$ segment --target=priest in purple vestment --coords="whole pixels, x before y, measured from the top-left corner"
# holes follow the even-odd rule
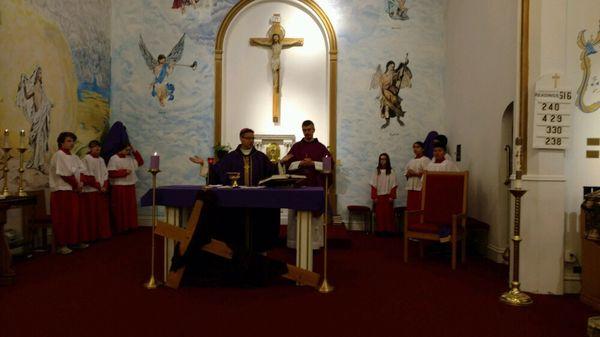
[[[257,186],[260,180],[270,177],[274,174],[274,166],[263,152],[257,150],[254,146],[254,131],[245,127],[240,132],[240,140],[241,144],[233,151],[226,155],[219,163],[219,174],[221,183],[226,184],[230,181],[227,174],[229,172],[240,172],[240,177],[237,184],[244,186]]]
[[[293,145],[290,151],[282,160],[286,165],[289,172],[293,174],[304,175],[308,178],[300,183],[306,186],[317,186],[324,187],[325,183],[325,179],[323,173],[323,158],[331,155],[327,148],[314,137],[315,129],[314,123],[310,120],[307,120],[302,123],[303,139]],[[322,214],[317,215],[313,215],[312,224],[313,230],[312,234],[313,238],[313,249],[319,249],[323,244],[323,237]],[[291,248],[296,248],[296,215],[294,211],[290,210],[290,216],[288,224],[287,245]]]
[[[223,224],[218,230],[217,237],[221,238],[234,250],[241,248],[249,249],[256,252],[264,252],[273,247],[278,238],[280,221],[280,209],[271,209],[227,208],[222,210],[220,218]],[[220,182],[224,184],[230,183],[227,172],[240,172],[238,184],[242,186],[257,186],[260,180],[271,177],[275,171],[275,166],[263,152],[257,150],[254,146],[254,131],[245,127],[240,132],[240,145],[234,150],[221,159],[217,168]],[[246,232],[246,224],[247,220],[250,226],[250,232]]]

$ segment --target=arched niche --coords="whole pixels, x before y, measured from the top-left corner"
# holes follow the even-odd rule
[[[215,144],[221,144],[224,138],[233,139],[233,135],[239,131],[237,127],[225,128],[228,99],[241,92],[242,88],[236,88],[234,92],[228,92],[225,78],[231,81],[233,72],[227,73],[233,66],[226,70],[225,60],[229,57],[227,44],[230,33],[236,29],[235,24],[242,18],[253,10],[262,5],[266,8],[273,4],[289,6],[294,10],[300,10],[310,17],[319,28],[325,49],[325,57],[323,69],[326,81],[322,93],[326,99],[326,105],[323,112],[325,114],[328,129],[326,142],[335,158],[336,148],[337,74],[337,39],[331,22],[323,10],[312,0],[286,0],[282,1],[264,0],[242,0],[230,9],[220,25],[215,44],[215,109],[214,113],[215,123],[214,136]],[[264,53],[264,57],[256,67],[261,70],[262,77],[258,79],[267,85],[271,81],[268,62],[269,50],[259,50],[257,46],[251,48],[257,48],[256,52]],[[285,67],[292,65],[286,63],[287,50],[283,50],[282,55],[283,70],[282,75],[282,93],[285,98],[287,87],[292,75],[286,72]],[[264,21],[254,25],[261,29],[247,37],[264,37],[268,26],[268,19],[274,13],[264,12]],[[287,102],[282,98],[282,119],[281,124],[283,124],[291,112],[283,106]],[[296,121],[306,119],[301,116],[294,116],[296,120],[292,118],[296,132],[300,130],[300,124]],[[256,133],[289,133],[288,130],[275,131],[258,129]],[[262,103],[268,110],[269,115],[271,111],[270,100],[261,97]],[[286,28],[286,37],[295,37],[296,33],[290,32]],[[282,25],[286,27],[286,18],[282,17]],[[263,116],[261,120],[269,121],[268,116]],[[317,122],[317,136],[320,127]],[[292,93],[298,96],[298,90]],[[237,41],[239,45],[245,41]],[[238,143],[232,141],[232,146]],[[265,95],[264,91],[258,95]],[[245,125],[252,128],[254,125]],[[249,44],[246,38],[245,44]],[[306,100],[312,99],[306,96]],[[283,116],[286,112],[288,116]]]

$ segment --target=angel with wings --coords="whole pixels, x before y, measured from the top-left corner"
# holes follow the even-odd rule
[[[45,173],[46,155],[49,149],[48,145],[50,118],[51,111],[53,104],[45,93],[42,72],[42,68],[38,65],[31,76],[22,73],[17,91],[16,104],[22,111],[27,120],[31,125],[29,139],[29,144],[32,150],[32,155],[28,162],[26,167],[36,169]]]
[[[401,126],[405,124],[401,119],[405,113],[401,106],[402,99],[399,95],[400,89],[408,88],[412,87],[412,73],[408,67],[409,60],[407,53],[405,61],[400,63],[397,68],[394,61],[388,61],[386,65],[386,69],[384,73],[380,64],[372,77],[370,89],[380,89],[380,92],[377,98],[379,101],[381,118],[385,119],[385,123],[381,127],[382,129],[388,126],[391,118],[395,117]]]
[[[174,93],[175,89],[174,85],[165,81],[168,76],[172,74],[175,66],[179,66],[178,62],[181,60],[183,54],[185,34],[184,33],[178,42],[167,56],[160,54],[157,59],[154,58],[147,48],[140,34],[139,47],[146,64],[153,73],[155,77],[153,82],[150,84],[152,96],[157,98],[161,106],[165,106],[165,101],[172,101],[174,98]],[[194,70],[198,62],[194,62],[190,67]]]

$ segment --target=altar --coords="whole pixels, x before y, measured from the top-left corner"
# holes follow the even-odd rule
[[[192,185],[159,186],[156,191],[156,205],[165,207],[165,213],[164,222],[177,227],[183,227],[191,213],[191,209],[197,199],[198,192],[209,191],[216,197],[216,206],[227,208],[243,208],[247,209],[264,208],[284,208],[296,210],[298,214],[296,232],[297,237],[296,262],[297,267],[311,272],[313,268],[312,234],[311,227],[312,211],[320,212],[324,210],[324,192],[322,187],[281,188],[255,187],[241,187],[237,188],[225,187],[220,188]],[[165,277],[170,269],[175,243],[171,240],[165,238],[164,251],[164,273]],[[141,198],[141,206],[152,206],[152,190],[148,190]]]

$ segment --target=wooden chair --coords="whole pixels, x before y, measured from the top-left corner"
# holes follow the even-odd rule
[[[456,268],[457,241],[462,240],[462,263],[466,262],[466,230],[467,192],[468,172],[426,172],[423,177],[421,209],[413,211],[406,211],[404,217],[405,224],[404,229],[404,261],[408,262],[408,248],[409,238],[418,239],[422,255],[422,240],[426,240],[450,243],[452,248],[452,270]],[[418,223],[408,223],[409,215],[420,215]]]
[[[155,230],[155,234],[179,242],[179,253],[182,257],[188,248],[196,230],[203,224],[200,223],[201,213],[204,206],[204,201],[198,198],[195,202],[185,228],[178,227],[158,220]],[[281,277],[298,282],[296,284],[310,286],[316,288],[319,286],[320,274],[300,268],[293,265],[287,264],[288,272]],[[212,239],[210,242],[202,246],[201,250],[227,259],[232,259],[234,253],[227,244],[221,241]],[[184,266],[176,270],[170,270],[166,278],[166,286],[177,289],[181,283],[186,267]]]

